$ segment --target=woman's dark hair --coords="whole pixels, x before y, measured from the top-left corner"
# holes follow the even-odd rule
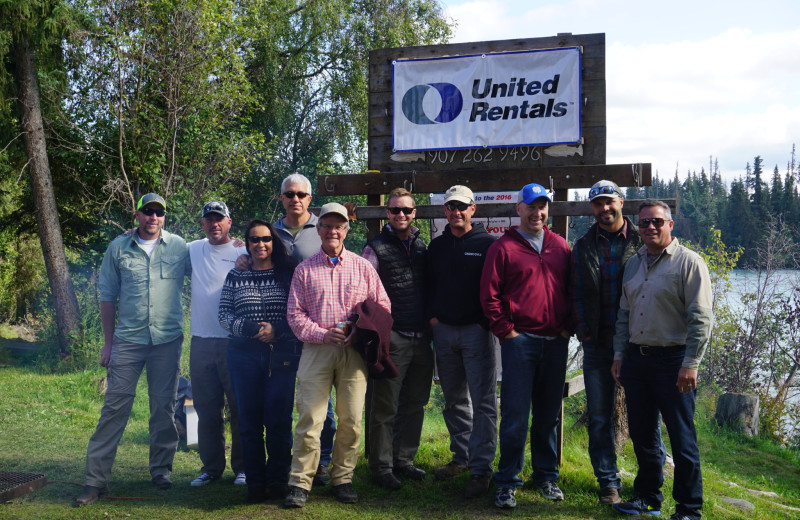
[[[245,244],[248,254],[250,254],[250,245],[249,238],[251,230],[255,227],[259,226],[263,226],[267,227],[272,237],[272,252],[270,256],[275,267],[278,278],[288,286],[290,284],[296,265],[297,265],[293,258],[289,256],[283,243],[272,224],[260,219],[253,219],[248,224],[245,231]]]

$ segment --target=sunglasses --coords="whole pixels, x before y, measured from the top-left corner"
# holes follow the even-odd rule
[[[274,237],[270,236],[250,236],[249,235],[248,240],[251,244],[257,244],[260,242],[268,243],[272,241]]]
[[[141,209],[140,212],[149,217],[150,216],[156,215],[158,217],[164,217],[166,213],[164,209],[158,209],[146,207]]]
[[[670,220],[666,220],[662,218],[645,218],[643,219],[639,219],[639,227],[645,229],[650,227],[651,223],[657,228],[661,228],[664,224],[666,222]]]
[[[415,209],[416,208],[400,207],[388,207],[387,209],[391,214],[396,215],[400,214],[401,212],[406,215],[410,215]]]
[[[467,210],[472,205],[466,203],[458,202],[449,202],[444,205],[447,210],[452,211],[456,210],[463,212]]]
[[[589,194],[590,199],[596,196],[601,195],[610,195],[615,194],[619,195],[616,189],[612,186],[601,186],[590,189]]]
[[[293,199],[296,195],[301,200],[305,198],[310,194],[303,192],[288,191],[283,193],[283,195],[289,199]]]

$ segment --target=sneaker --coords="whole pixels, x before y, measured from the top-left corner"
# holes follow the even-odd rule
[[[608,505],[616,504],[622,502],[619,493],[619,489],[615,487],[607,487],[600,490],[599,495],[599,501],[601,504]]]
[[[393,471],[395,475],[401,477],[419,481],[423,480],[426,476],[426,472],[420,468],[416,467],[412,464],[408,464],[396,467],[395,467]]]
[[[564,494],[559,488],[554,481],[545,481],[538,484],[540,488],[541,494],[546,498],[553,501],[564,501]]]
[[[402,482],[395,477],[393,473],[389,472],[390,473],[386,473],[375,475],[373,477],[374,482],[380,487],[393,491],[400,489],[402,486]]]
[[[100,497],[108,493],[108,487],[99,488],[94,486],[86,485],[83,492],[75,500],[75,506],[78,507],[87,506],[96,503]]]
[[[161,474],[154,476],[151,480],[153,484],[157,489],[162,490],[167,490],[173,487],[173,483],[168,475]]]
[[[287,508],[300,508],[304,507],[308,498],[309,491],[296,486],[289,486],[287,494],[283,505]]]
[[[329,484],[330,480],[329,471],[327,466],[320,464],[317,469],[317,471],[313,479],[313,485],[322,486]]]
[[[244,472],[238,472],[240,473],[236,473],[235,480],[234,478],[233,484],[238,486],[242,486],[246,485],[246,476]],[[193,485],[195,485],[193,480],[192,486]],[[202,484],[197,484],[200,485],[204,485]],[[197,480],[200,478],[196,479]]]
[[[334,486],[333,485],[332,491],[334,496],[339,502],[347,504],[356,503],[358,499],[357,494],[351,483],[346,483]]]
[[[630,501],[614,504],[613,507],[620,512],[631,515],[643,515],[660,516],[660,505],[655,507],[648,504],[643,498],[637,497]]]
[[[515,488],[508,488],[504,487],[498,489],[495,496],[495,506],[502,509],[512,509],[516,507],[517,503],[515,497]]]
[[[209,474],[204,472],[198,477],[191,481],[190,485],[193,487],[198,487],[207,485],[216,480],[217,477],[212,476]]]
[[[467,498],[476,498],[488,493],[491,477],[486,475],[478,475],[472,474],[466,485],[464,496]]]
[[[670,518],[670,520],[698,520],[698,517],[688,515],[688,514],[681,513],[675,512]]]
[[[449,479],[455,477],[468,470],[468,467],[465,465],[454,462],[456,461],[451,461],[446,465],[435,470],[434,475],[435,479],[440,480],[444,480]]]

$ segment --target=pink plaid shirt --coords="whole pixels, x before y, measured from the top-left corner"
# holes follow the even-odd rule
[[[343,249],[338,263],[335,267],[325,252],[321,249],[318,253],[305,260],[297,267],[292,280],[287,307],[287,317],[289,325],[298,339],[304,342],[321,344],[327,330],[348,319],[357,304],[370,299],[376,302],[391,313],[390,301],[377,273],[370,263],[357,255]]]

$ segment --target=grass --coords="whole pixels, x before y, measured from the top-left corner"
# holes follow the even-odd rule
[[[519,506],[513,511],[496,510],[490,497],[467,501],[461,496],[467,475],[445,482],[407,482],[398,492],[388,492],[372,485],[367,465],[363,457],[357,466],[355,485],[360,497],[359,504],[346,506],[335,501],[327,489],[313,490],[307,506],[301,510],[284,510],[275,503],[245,505],[245,489],[233,486],[230,470],[222,480],[203,488],[191,488],[188,482],[198,474],[200,464],[197,452],[181,449],[176,455],[173,474],[174,489],[160,492],[151,486],[147,469],[148,447],[146,390],[143,377],[130,421],[119,448],[110,491],[118,499],[104,498],[96,505],[79,509],[71,507],[72,499],[80,493],[83,475],[86,444],[94,429],[102,402],[97,383],[104,374],[99,370],[52,375],[37,373],[23,366],[0,369],[0,470],[46,474],[49,486],[0,506],[1,519],[145,519],[342,518],[550,518],[555,519],[620,518],[609,509],[598,506],[595,483],[586,449],[587,441],[585,427],[571,427],[575,419],[568,414],[565,429],[564,461],[559,483],[568,498],[563,503],[549,503],[527,484],[517,494]],[[800,458],[797,452],[779,448],[761,439],[746,439],[718,428],[708,421],[711,404],[701,399],[698,408],[698,425],[706,494],[705,517],[712,519],[779,519],[800,517],[800,511],[790,511],[774,504],[800,508]],[[438,405],[428,411],[417,465],[429,471],[449,461],[448,438]],[[625,489],[630,491],[636,468],[630,442],[619,460]],[[741,512],[722,501],[724,496],[743,498],[755,504],[756,512]],[[673,512],[670,478],[665,486],[664,514]],[[777,492],[777,498],[754,495],[742,488]],[[735,482],[740,488],[731,487],[728,482]],[[524,476],[529,478],[529,465]]]

